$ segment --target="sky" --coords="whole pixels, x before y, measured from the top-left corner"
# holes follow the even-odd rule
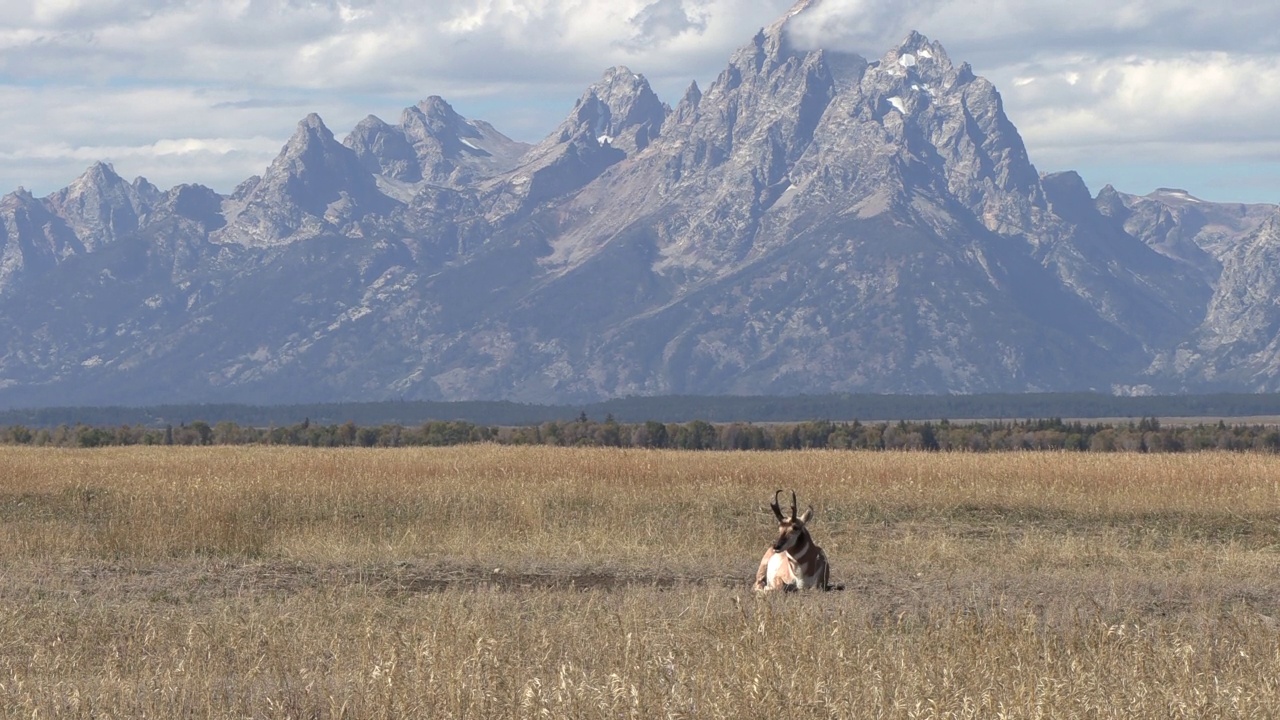
[[[6,0],[0,19],[0,195],[21,186],[41,197],[66,186],[95,161],[107,161],[127,180],[142,175],[163,189],[185,182],[205,184],[221,192],[264,170],[308,112],[316,112],[340,139],[369,113],[395,123],[402,109],[434,94],[444,97],[464,116],[488,121],[512,138],[537,142],[565,117],[585,88],[616,64],[645,75],[661,98],[674,105],[693,79],[705,88],[726,65],[731,52],[792,7],[793,0]],[[1280,19],[1280,2],[1210,4],[1202,0],[820,0],[793,22],[797,44],[856,52],[874,61],[915,30],[942,44],[954,62],[964,61],[995,84],[1039,171],[1079,171],[1094,194],[1106,184],[1141,195],[1160,187],[1178,187],[1209,201],[1280,203]]]

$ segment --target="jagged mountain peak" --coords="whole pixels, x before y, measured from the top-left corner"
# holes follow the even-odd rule
[[[346,175],[350,168],[345,156],[350,151],[339,143],[318,114],[312,112],[299,121],[293,134],[270,164],[262,177],[262,182],[266,184],[285,182],[290,178],[336,172]]]
[[[97,161],[88,166],[85,171],[67,186],[49,196],[51,202],[64,202],[69,198],[91,194],[100,196],[105,193],[126,197],[138,188],[122,178],[109,162]]]
[[[112,164],[105,161],[96,161],[89,165],[78,179],[79,181],[93,183],[101,182],[105,181],[110,182],[123,179],[116,172]]]
[[[0,199],[0,329],[12,348],[0,354],[0,402],[45,397],[44,403],[253,400],[287,402],[397,397],[573,402],[630,394],[695,393],[952,392],[1100,389],[1140,382],[1157,351],[1209,354],[1222,345],[1184,343],[1217,286],[1214,322],[1238,323],[1235,337],[1204,325],[1204,340],[1271,342],[1276,313],[1253,316],[1241,305],[1276,297],[1280,230],[1258,219],[1244,241],[1236,233],[1255,212],[1164,194],[1140,199],[1105,188],[1093,203],[1078,173],[1037,173],[992,84],[948,57],[941,44],[913,31],[876,60],[805,46],[801,19],[820,3],[804,0],[739,46],[713,84],[691,83],[673,111],[660,101],[643,75],[621,65],[604,70],[548,138],[532,150],[433,95],[404,110],[394,123],[369,115],[339,144],[317,114],[306,115],[263,175],[242,183],[230,197],[187,184],[161,194],[143,180],[127,184],[106,169],[92,169],[73,192],[42,200],[15,192]],[[100,227],[125,228],[125,205],[139,209],[135,241],[89,253],[69,228],[88,217]],[[1215,253],[1204,264],[1172,243],[1180,236]],[[1163,232],[1170,252],[1139,236],[1135,223]]]
[[[388,129],[394,127],[376,115],[370,114],[356,124],[353,132],[366,128],[372,130],[379,131]]]
[[[929,171],[920,166],[911,171],[920,178],[947,178],[938,191],[969,207],[987,228],[1004,235],[1026,235],[1035,225],[1033,215],[1046,209],[1038,172],[1032,164],[1021,136],[1005,114],[1000,94],[992,83],[973,74],[967,63],[955,66],[941,45],[914,31],[869,67],[852,101],[879,120],[898,148],[906,165],[934,165]]]
[[[162,191],[155,185],[142,176],[138,176],[133,181],[132,186],[139,196],[149,201],[153,201],[157,199],[162,195]]]
[[[420,141],[432,136],[438,140],[450,137],[479,137],[479,132],[446,101],[439,96],[432,95],[402,112],[400,126],[411,140]]]
[[[63,218],[86,249],[91,251],[136,230],[141,216],[145,214],[158,195],[153,186],[140,178],[138,182],[131,184],[118,175],[111,164],[100,161],[89,166],[84,173],[66,187],[49,195],[45,200],[53,212]]]
[[[317,113],[312,112],[299,121],[294,133],[286,143],[277,160],[300,157],[308,152],[318,148],[324,150],[330,149],[338,144],[332,132]]]
[[[296,201],[313,207],[322,199],[309,196],[309,190],[322,186],[335,190],[340,186],[357,185],[367,188],[372,186],[372,180],[360,165],[351,150],[338,142],[318,114],[312,112],[299,122],[295,131],[265,172],[259,187],[282,184],[286,185]],[[326,204],[332,197],[322,201]]]
[[[856,53],[810,46],[803,36],[798,42],[793,36],[797,21],[803,18],[807,10],[817,6],[818,2],[799,2],[788,12],[769,25],[760,29],[749,41],[735,50],[730,56],[728,65],[705,92],[711,95],[724,92],[734,92],[740,85],[755,86],[766,91],[778,80],[775,76],[781,73],[785,76],[794,75],[797,68],[804,68],[802,75],[827,76],[823,81],[841,89],[853,88],[860,80],[868,64],[865,58]]]
[[[19,186],[15,190],[0,197],[0,207],[12,207],[23,204],[34,202],[35,198],[33,194],[23,186]]]
[[[415,107],[428,117],[437,117],[452,120],[456,119],[460,117],[450,103],[449,103],[442,97],[438,95],[431,95],[420,101]]]
[[[1094,201],[1082,177],[1075,171],[1062,171],[1041,175],[1041,182],[1051,203],[1056,206],[1069,206],[1072,212],[1085,212],[1094,207]]]
[[[51,269],[64,259],[85,252],[85,247],[63,218],[52,212],[49,202],[38,199],[23,187],[0,197],[0,300],[12,293],[14,280],[23,277],[38,277]]]
[[[772,23],[760,29],[750,42],[738,48],[730,57],[730,71],[742,74],[761,73],[768,74],[789,61],[801,60],[815,54],[821,56],[823,63],[833,74],[837,83],[846,86],[856,82],[867,64],[866,59],[857,53],[819,46],[814,43],[814,28],[806,26],[806,21],[812,16],[809,12],[821,6],[820,0],[800,0]]]
[[[166,209],[173,214],[198,223],[205,229],[210,231],[219,229],[224,226],[226,221],[222,214],[223,197],[210,188],[199,184],[180,184],[164,194],[162,201]]]
[[[757,34],[757,39],[763,36],[781,36],[787,32],[794,19],[812,9],[816,8],[821,4],[821,0],[797,0],[790,8]]]
[[[594,84],[593,88],[609,87],[620,84],[635,88],[648,87],[647,79],[641,74],[635,72],[626,65],[616,65],[605,70],[602,74],[601,80]]]
[[[364,119],[342,143],[354,151],[362,165],[373,174],[398,183],[425,183],[450,187],[461,187],[493,177],[514,167],[529,148],[528,144],[512,140],[485,122],[468,119],[460,114],[442,97],[434,95],[402,110],[399,125],[390,125],[373,116]],[[391,190],[404,194],[405,200],[412,196],[413,190],[398,187]]]
[[[923,77],[941,78],[955,71],[950,58],[941,43],[933,41],[913,29],[898,46],[888,51],[880,61],[882,67],[891,68],[906,74],[913,74]]]
[[[1004,116],[998,94],[990,83],[977,83],[965,66],[955,68],[942,45],[914,31],[876,63],[869,63],[859,55],[819,49],[802,51],[789,40],[791,23],[817,3],[797,3],[788,14],[764,29],[732,55],[729,65],[705,93],[690,93],[675,109],[671,133],[690,136],[684,157],[671,164],[683,178],[692,165],[707,167],[730,163],[741,177],[753,177],[758,206],[753,214],[768,212],[780,198],[788,199],[778,207],[791,208],[843,198],[865,216],[912,204],[909,198],[923,190],[937,202],[950,202],[948,196],[974,209],[987,227],[1012,233],[1029,227],[1032,207],[1041,201],[1037,175],[1013,126]]]
[[[463,117],[450,103],[440,96],[432,95],[403,111],[399,127],[411,141],[416,142],[432,138],[439,142],[453,144],[454,150],[475,155],[493,152],[492,144],[509,145],[522,151],[528,149],[528,145],[510,139],[495,129],[489,122]],[[511,155],[510,151],[504,151],[504,155]],[[462,141],[459,149],[456,141]]]
[[[600,144],[620,149],[629,155],[641,151],[659,135],[669,110],[653,91],[646,78],[624,66],[616,66],[604,71],[601,80],[590,86],[576,104],[574,113],[568,123],[573,123],[572,127],[562,125],[561,137],[568,137],[585,132]]]
[[[1094,202],[1099,212],[1106,216],[1114,218],[1123,222],[1129,212],[1120,193],[1111,184],[1107,184],[1098,192]]]
[[[524,156],[518,166],[495,184],[498,199],[493,204],[495,217],[518,215],[547,200],[581,189],[615,164],[642,152],[660,137],[671,109],[658,98],[644,77],[623,66],[606,69],[600,80],[587,87],[563,122]]]
[[[254,245],[275,245],[318,234],[327,228],[343,228],[369,213],[388,210],[394,202],[379,191],[373,176],[352,149],[338,142],[317,113],[310,113],[299,122],[293,135],[257,182],[239,187],[224,209],[228,225],[217,232],[217,241]]]
[[[797,53],[789,37],[789,22],[792,16],[786,15],[773,23],[759,30],[748,43],[738,48],[730,57],[730,70],[745,74],[769,73],[778,66]]]
[[[899,45],[886,51],[871,67],[887,78],[893,78],[900,89],[906,89],[932,97],[958,89],[979,80],[967,63],[954,65],[942,44],[931,40],[913,29]],[[994,92],[994,85],[988,88]]]
[[[344,140],[343,145],[354,150],[362,165],[371,173],[398,181],[413,183],[422,180],[422,170],[413,146],[406,136],[401,127],[394,126],[373,115],[369,115],[358,123]]]
[[[669,122],[679,124],[692,118],[698,107],[702,98],[703,94],[697,82],[693,81],[688,87],[677,105],[669,117]]]

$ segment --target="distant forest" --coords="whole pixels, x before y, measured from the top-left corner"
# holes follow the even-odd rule
[[[1280,395],[1241,395],[1124,398],[1087,394],[970,396],[835,396],[784,398],[725,398],[685,397],[618,400],[579,408],[522,405],[511,403],[379,403],[259,407],[232,405],[173,406],[150,408],[66,408],[0,412],[0,444],[72,447],[127,445],[196,445],[261,444],[339,447],[441,446],[473,443],[530,444],[707,450],[776,450],[809,448],[994,451],[1028,450],[1174,452],[1212,450],[1280,452],[1280,427],[1274,422],[1226,422],[1230,418],[1280,417]],[[1179,423],[1162,422],[1160,418],[1189,418]]]
[[[601,421],[608,416],[621,423],[686,423],[700,420],[711,423],[797,423],[806,421],[863,422],[945,420],[1009,420],[1051,418],[1094,419],[1186,418],[1234,418],[1280,415],[1280,394],[1234,394],[1122,397],[1093,393],[1044,393],[1038,394],[936,395],[883,395],[849,394],[798,396],[683,396],[633,397],[580,405],[534,405],[500,401],[452,402],[403,401],[262,406],[223,404],[170,405],[146,407],[69,407],[0,410],[0,425],[50,429],[62,425],[161,427],[226,422],[246,427],[266,428],[292,425],[305,421],[321,425],[353,423],[359,426],[399,425],[415,426],[434,421],[459,421],[478,425],[515,427],[576,420],[581,416]]]
[[[327,447],[371,447],[442,446],[481,443],[695,450],[755,450],[840,449],[986,452],[1032,450],[1110,452],[1181,452],[1209,450],[1280,452],[1280,428],[1273,424],[1227,422],[1163,425],[1156,417],[1118,423],[1071,421],[1055,418],[1038,420],[953,422],[947,421],[845,422],[821,421],[758,424],[741,422],[714,424],[699,419],[686,423],[621,423],[609,415],[602,421],[592,420],[583,412],[577,419],[514,427],[481,425],[463,421],[431,421],[415,426],[392,424],[362,427],[351,421],[340,424],[318,424],[307,420],[290,426],[261,428],[222,421],[212,425],[204,421],[158,428],[141,425],[97,426],[82,424],[33,429],[23,425],[0,426],[0,444],[83,448],[136,445],[277,445]]]

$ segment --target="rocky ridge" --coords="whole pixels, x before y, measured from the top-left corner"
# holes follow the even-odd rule
[[[438,96],[406,109],[394,125],[370,115],[340,143],[317,115],[307,116],[268,168],[226,197],[194,184],[162,191],[140,178],[130,184],[100,162],[65,189],[39,199],[20,189],[0,201],[0,405],[229,401],[266,402],[403,398],[577,402],[631,394],[888,392],[1276,390],[1280,328],[1275,316],[1278,208],[1206,203],[1173,189],[1138,198],[1105,186],[1094,198],[1076,173],[1039,173],[993,85],[916,32],[877,59],[795,46],[787,23],[810,5],[804,2],[746,42],[705,90],[693,84],[674,107],[661,102],[641,74],[615,66],[585,91],[559,127],[534,146],[512,141],[486,122],[464,118]]]

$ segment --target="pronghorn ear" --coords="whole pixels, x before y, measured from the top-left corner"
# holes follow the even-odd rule
[[[804,513],[800,518],[801,522],[806,524],[810,522],[814,515],[814,511],[812,506],[809,506]]]

